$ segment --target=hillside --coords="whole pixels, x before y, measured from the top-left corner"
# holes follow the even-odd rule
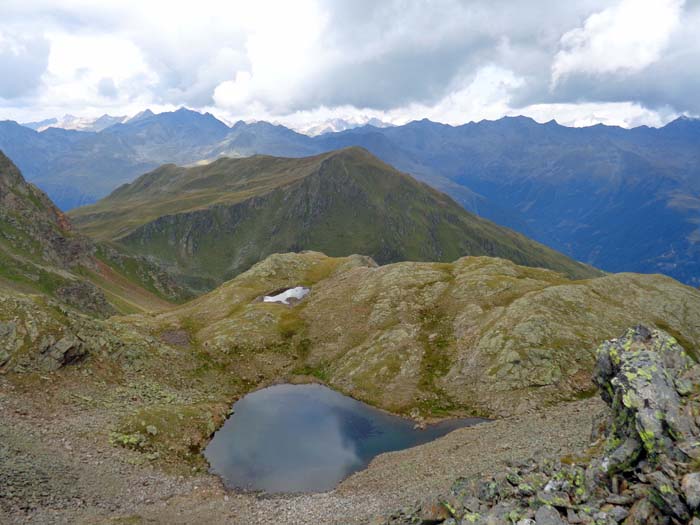
[[[243,271],[272,253],[317,249],[336,257],[361,252],[382,264],[404,260],[450,262],[464,255],[488,255],[506,258],[521,264],[551,268],[574,277],[596,276],[596,270],[577,263],[525,237],[468,213],[450,198],[396,170],[358,147],[312,157],[293,159],[258,156],[241,159],[221,159],[208,165],[189,168],[164,166],[119,189],[97,204],[73,211],[71,216],[79,229],[95,238],[117,242],[134,253],[153,256],[181,272],[193,286],[213,286]]]
[[[700,292],[663,276],[620,274],[574,281],[548,270],[523,267],[504,260],[485,257],[464,257],[450,264],[402,262],[379,267],[366,258],[333,259],[314,252],[274,255],[210,293],[153,319],[158,333],[186,329],[192,344],[205,350],[214,363],[226,363],[232,354],[245,367],[265,362],[264,353],[277,352],[272,362],[296,366],[296,372],[316,376],[338,390],[390,410],[407,413],[414,408],[427,415],[465,411],[492,416],[512,415],[534,407],[584,397],[594,390],[590,380],[595,358],[594,348],[600,341],[614,336],[637,321],[671,332],[686,348],[695,349],[700,343]],[[310,294],[296,306],[290,307],[255,300],[274,291],[299,285],[310,287]]]
[[[10,159],[0,152],[0,289],[15,292],[40,292],[82,311],[102,317],[119,311],[128,312],[162,308],[171,305],[165,298],[182,300],[186,295],[159,267],[145,259],[125,255],[107,245],[97,246],[86,237],[74,231],[70,221],[41,190],[25,181],[22,175]]]
[[[99,320],[75,313],[42,296],[0,292],[0,403],[8,423],[0,426],[0,512],[31,513],[42,521],[80,522],[103,516],[149,517],[156,521],[201,520],[202,516],[247,518],[264,510],[273,522],[279,517],[279,500],[225,492],[200,453],[229,413],[232,402],[248,392],[274,383],[319,381],[373,405],[419,419],[465,414],[514,417],[463,430],[426,446],[379,458],[369,469],[344,482],[339,491],[286,502],[302,521],[324,500],[334,510],[340,501],[351,513],[375,513],[406,505],[436,489],[432,479],[484,473],[505,459],[521,459],[539,449],[559,456],[587,446],[591,419],[599,413],[599,404],[593,403],[594,387],[590,380],[596,360],[595,347],[637,321],[666,331],[692,353],[700,341],[700,292],[666,277],[624,274],[572,281],[552,271],[522,267],[501,259],[468,256],[453,263],[399,263],[378,267],[367,257],[330,258],[319,253],[273,255],[207,295],[162,314],[135,315]],[[261,297],[298,284],[311,288],[302,302],[290,306],[261,301]],[[579,401],[551,407],[564,399]]]
[[[65,210],[93,202],[144,173],[168,162],[186,165],[223,156],[236,157],[258,154],[292,157],[308,156],[351,146],[362,146],[380,159],[446,193],[471,212],[522,233],[572,257],[607,271],[630,271],[667,274],[689,284],[700,285],[700,245],[698,241],[698,188],[700,120],[681,118],[661,128],[642,127],[630,129],[599,125],[585,128],[569,128],[552,121],[541,125],[528,118],[518,117],[453,126],[423,120],[393,127],[364,126],[345,131],[310,137],[267,122],[237,123],[230,128],[210,115],[182,109],[176,112],[156,114],[150,112],[97,133],[50,129],[40,133],[10,121],[0,122],[0,146],[17,162],[30,181],[37,183]]]

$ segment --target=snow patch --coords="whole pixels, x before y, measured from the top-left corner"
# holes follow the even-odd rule
[[[271,296],[264,296],[263,299],[264,302],[276,303],[280,303],[288,305],[291,298],[297,301],[302,299],[309,293],[310,289],[302,286],[298,286],[287,290],[278,294]]]

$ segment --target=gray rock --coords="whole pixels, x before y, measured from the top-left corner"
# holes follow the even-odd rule
[[[652,473],[647,476],[653,487],[650,496],[651,501],[665,514],[673,515],[682,520],[687,520],[690,516],[687,508],[677,491],[672,480],[662,472],[657,471]]]
[[[594,381],[601,390],[601,397],[612,406],[614,413],[614,438],[623,444],[607,456],[603,464],[609,472],[627,470],[635,459],[634,441],[641,441],[647,454],[652,461],[661,455],[667,455],[676,459],[684,459],[684,455],[674,442],[684,440],[692,435],[693,425],[691,420],[682,412],[680,398],[673,381],[693,365],[693,361],[673,337],[658,330],[652,331],[642,325],[629,330],[623,337],[605,342],[597,349],[597,361]]]
[[[686,503],[692,512],[694,512],[700,508],[700,472],[696,472],[685,475],[682,479],[681,484],[681,489],[684,495]]]
[[[558,511],[552,507],[548,506],[541,506],[537,511],[535,515],[535,520],[538,525],[565,525],[565,523],[561,517]]]
[[[613,519],[616,523],[622,522],[629,515],[629,511],[625,508],[620,506],[614,506],[606,511],[607,515]]]
[[[42,363],[42,367],[48,371],[56,370],[61,367],[67,365],[77,362],[84,358],[87,353],[87,349],[82,341],[72,336],[65,336],[57,342],[47,345],[43,351],[44,357]]]
[[[625,521],[625,525],[648,525],[657,514],[655,507],[651,504],[647,498],[643,498],[636,501],[632,507],[631,507],[629,515]]]

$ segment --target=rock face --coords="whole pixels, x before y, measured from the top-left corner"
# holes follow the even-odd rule
[[[601,390],[601,396],[610,407],[610,415],[603,436],[592,445],[586,457],[539,461],[527,460],[511,466],[508,471],[489,479],[458,479],[448,495],[427,501],[414,509],[405,509],[377,522],[388,524],[466,523],[487,524],[505,523],[546,525],[573,524],[695,524],[700,516],[700,431],[695,418],[700,408],[700,366],[669,334],[640,325],[627,331],[622,337],[605,342],[598,349],[594,380]],[[425,521],[423,508],[434,508],[440,504],[450,515],[443,518],[435,511],[433,521]]]
[[[0,292],[0,373],[49,372],[80,362],[90,356],[103,356],[114,362],[125,355],[149,352],[158,347],[154,340],[125,325],[81,314],[56,301],[40,295],[26,295],[20,294],[6,295]]]

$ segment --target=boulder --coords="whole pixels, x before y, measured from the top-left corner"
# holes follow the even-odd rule
[[[459,479],[453,484],[451,506],[468,511],[462,516],[462,523],[532,523],[532,517],[537,525],[583,524],[622,525],[700,524],[700,474],[697,470],[700,445],[700,430],[695,420],[700,411],[700,367],[673,337],[662,331],[638,326],[629,330],[621,337],[607,341],[598,347],[594,381],[610,408],[608,424],[593,423],[600,429],[594,433],[596,441],[587,453],[588,459],[572,466],[552,458],[509,465],[508,471],[486,479]],[[402,514],[402,520],[390,523],[417,523],[415,512]]]
[[[83,359],[87,353],[87,349],[84,343],[74,336],[65,336],[53,344],[47,345],[42,352],[43,358],[41,362],[44,370],[49,371],[57,370],[63,366],[75,363]]]
[[[681,484],[681,488],[686,502],[691,511],[696,512],[700,509],[700,472],[694,472],[685,475],[682,479]]]

